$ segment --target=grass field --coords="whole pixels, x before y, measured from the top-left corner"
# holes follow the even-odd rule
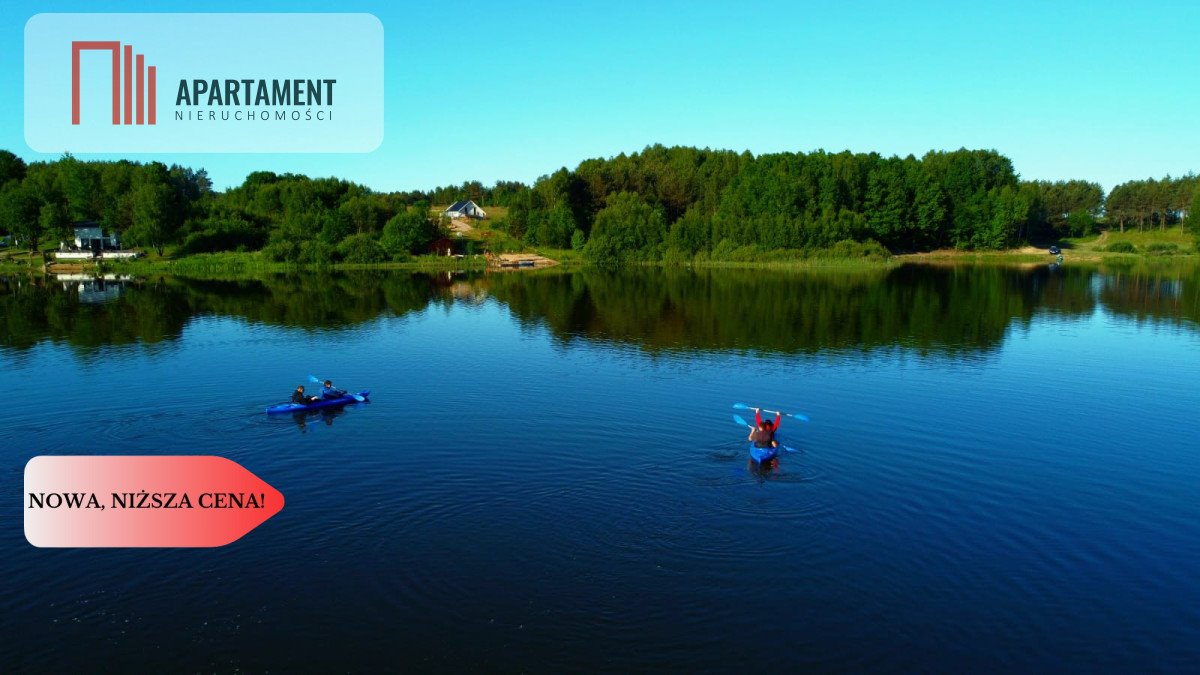
[[[565,264],[581,264],[586,263],[581,252],[571,249],[562,249],[546,247],[533,247],[533,251],[538,254]]]
[[[1119,256],[1140,257],[1169,255],[1176,256],[1191,256],[1200,253],[1197,249],[1197,238],[1179,226],[1162,231],[1156,229],[1142,231],[1128,230],[1124,233],[1108,231],[1086,237],[1066,238],[1059,243],[1066,262],[1099,262],[1106,259]],[[900,260],[912,262],[937,261],[1038,263],[1049,261],[1051,257],[1046,247],[1026,247],[1004,251],[961,251],[952,249],[901,255],[897,256]],[[1133,253],[1106,250],[1114,244],[1127,243],[1135,248]]]
[[[1092,237],[1067,240],[1080,249],[1090,248],[1100,248],[1116,242],[1127,242],[1135,246],[1140,250],[1156,243],[1173,243],[1186,252],[1195,252],[1196,237],[1181,227],[1177,226],[1165,230],[1149,229],[1142,231],[1128,229],[1123,233],[1113,230]]]
[[[1165,229],[1149,229],[1141,231],[1128,229],[1124,233],[1113,230],[1106,231],[1097,236],[1066,239],[1064,243],[1066,254],[1073,257],[1078,256],[1146,256],[1179,255],[1188,256],[1197,254],[1199,244],[1195,236],[1180,226]]]

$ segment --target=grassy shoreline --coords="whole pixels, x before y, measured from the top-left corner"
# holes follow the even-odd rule
[[[460,258],[428,255],[401,262],[370,263],[296,264],[269,261],[258,251],[190,255],[178,258],[154,254],[135,260],[63,265],[78,273],[161,274],[195,277],[250,277],[272,274],[323,271],[480,271],[488,269],[483,255]],[[1047,250],[1028,246],[1004,251],[982,251],[942,250],[881,256],[840,256],[831,252],[801,257],[758,260],[689,259],[643,262],[637,265],[718,269],[883,269],[902,264],[991,264],[1032,265],[1053,263],[1055,259]],[[1165,232],[1106,232],[1098,236],[1062,241],[1061,245],[1065,264],[1108,264],[1127,265],[1148,261],[1176,261],[1182,263],[1200,261],[1192,236],[1176,229]],[[8,250],[0,259],[0,273],[45,273],[39,255]],[[558,261],[560,267],[570,269],[593,266],[577,252],[569,249],[534,248],[534,252]],[[1117,242],[1129,242],[1137,249],[1133,252],[1110,252],[1105,249]],[[1154,249],[1165,244],[1169,250]]]
[[[213,265],[181,264],[168,262],[89,266],[68,273],[91,274],[126,274],[134,276],[173,276],[199,278],[252,278],[278,274],[362,271],[450,272],[455,271],[488,271],[486,264],[457,260],[452,263],[423,261],[400,263],[313,265],[262,264],[258,265]],[[677,263],[647,262],[634,264],[640,267],[782,271],[822,270],[829,271],[885,270],[906,264],[933,265],[991,265],[1031,267],[1052,264],[1048,256],[1033,256],[1026,254],[966,254],[948,252],[944,253],[899,255],[886,260],[858,259],[823,259],[765,262],[710,261]],[[1091,267],[1101,265],[1123,266],[1142,265],[1166,266],[1200,264],[1200,255],[1157,256],[1138,254],[1111,254],[1071,258],[1065,263]],[[45,272],[39,267],[0,263],[0,274],[48,275],[56,272]],[[595,267],[589,263],[569,262],[545,269],[574,270]],[[493,270],[499,273],[530,273],[526,270]]]

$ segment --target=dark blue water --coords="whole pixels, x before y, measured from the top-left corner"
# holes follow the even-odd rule
[[[661,271],[472,277],[365,275],[341,278],[333,291],[296,277],[237,283],[139,279],[100,299],[72,284],[4,282],[0,382],[10,395],[0,436],[4,468],[1,671],[460,670],[540,671],[999,670],[1195,671],[1200,663],[1200,324],[1200,288],[1194,271],[903,268],[889,271],[809,274]],[[283,512],[231,546],[199,550],[60,550],[32,548],[23,538],[19,500],[24,463],[35,454],[218,454],[239,462],[285,494]],[[738,401],[806,413],[812,422],[784,421],[780,436],[797,449],[766,475],[753,471],[730,405]],[[262,414],[310,374],[373,393],[371,403],[296,419]]]

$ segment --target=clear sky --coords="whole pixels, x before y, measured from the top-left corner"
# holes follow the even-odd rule
[[[1089,179],[1109,188],[1125,180],[1200,171],[1200,41],[1193,37],[1200,20],[1200,2],[996,2],[987,7],[961,2],[760,2],[674,1],[335,2],[173,1],[71,2],[4,0],[0,7],[0,146],[30,160],[55,158],[32,152],[23,140],[23,25],[35,12],[304,11],[372,12],[385,28],[385,138],[378,150],[367,154],[205,154],[121,155],[206,168],[218,188],[236,185],[253,169],[347,178],[380,190],[425,188],[467,180],[532,179],[586,158],[635,151],[651,143],[769,152],[819,149],[922,155],[927,149],[992,148],[1008,155],[1024,179]],[[108,160],[116,155],[79,155]]]

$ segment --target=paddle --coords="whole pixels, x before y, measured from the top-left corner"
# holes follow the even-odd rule
[[[774,414],[782,414],[782,416],[789,417],[800,420],[800,422],[808,422],[809,418],[806,414],[800,413],[781,412],[774,410],[767,410],[767,408],[759,408],[757,409],[763,412],[768,412]],[[733,404],[734,410],[754,410],[756,409],[744,404]]]
[[[367,400],[363,396],[356,394],[351,394],[347,393],[346,395],[350,396],[358,402],[364,402]],[[309,374],[308,378],[311,382],[319,384],[323,384],[324,381]]]
[[[744,420],[741,416],[734,414],[733,417],[734,421],[738,424],[749,428],[754,429],[755,427]],[[781,444],[778,446],[789,452],[797,452],[794,448]]]

